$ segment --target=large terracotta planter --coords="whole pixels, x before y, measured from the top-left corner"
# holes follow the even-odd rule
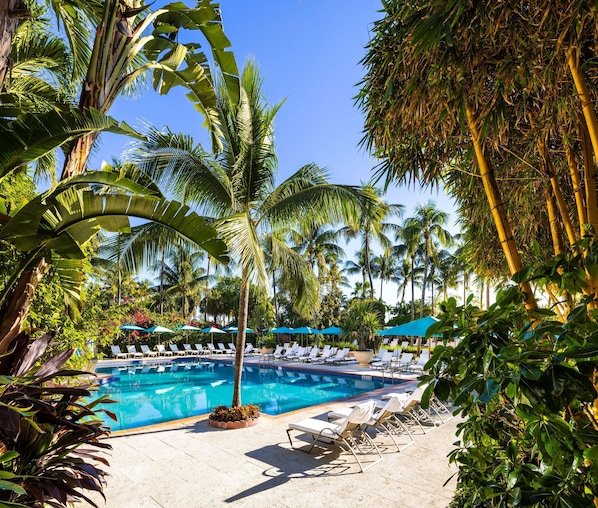
[[[219,421],[208,419],[209,425],[213,427],[226,430],[233,429],[237,429],[251,427],[255,426],[259,422],[259,418],[253,418],[255,419],[236,421]]]
[[[261,355],[271,354],[275,351],[274,350],[273,348],[267,348],[263,347],[259,349]]]
[[[358,362],[360,367],[367,367],[372,359],[374,354],[372,350],[368,350],[364,351],[353,351],[353,355],[356,359]]]

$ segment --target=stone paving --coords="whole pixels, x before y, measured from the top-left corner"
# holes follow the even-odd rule
[[[376,436],[376,442],[382,451],[383,461],[362,474],[353,456],[336,447],[318,446],[309,454],[290,448],[286,431],[288,424],[308,417],[325,418],[328,412],[368,398],[379,398],[383,392],[413,390],[417,382],[410,376],[412,381],[349,400],[323,404],[275,417],[263,415],[257,426],[236,430],[221,430],[210,427],[205,416],[115,435],[106,440],[114,447],[109,457],[110,464],[105,503],[101,496],[92,497],[99,505],[111,508],[164,507],[186,508],[223,506],[315,508],[322,507],[366,507],[439,508],[448,506],[454,491],[456,467],[448,463],[447,455],[452,451],[458,419],[453,418],[426,433],[414,429],[415,444],[399,452],[388,437]],[[309,436],[292,433],[295,446],[309,444]],[[355,366],[331,367],[336,371],[361,371]]]

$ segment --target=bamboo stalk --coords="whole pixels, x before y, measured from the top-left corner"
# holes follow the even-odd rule
[[[523,264],[515,243],[511,228],[497,184],[493,171],[485,154],[475,115],[469,106],[467,106],[467,119],[470,130],[478,164],[484,188],[498,234],[501,245],[505,254],[511,275],[513,275],[523,269]],[[537,308],[537,303],[533,294],[530,284],[526,282],[519,285],[526,294],[525,306],[527,310],[532,310]]]
[[[545,171],[549,178],[550,183],[552,187],[552,195],[555,200],[558,207],[568,240],[570,245],[573,245],[579,238],[575,229],[571,221],[571,216],[569,212],[568,206],[564,198],[553,166],[549,155],[546,142],[542,139],[538,139],[538,147],[544,166]]]
[[[554,255],[557,256],[563,253],[564,249],[561,232],[557,216],[553,188],[549,181],[545,189],[546,197],[546,205],[548,214],[551,236],[553,245]]]
[[[593,154],[592,155],[591,142],[585,117],[579,116],[579,127],[581,138],[584,167],[584,180],[587,223],[593,227],[594,231],[598,231],[598,202],[596,190],[596,175]]]
[[[579,226],[580,234],[580,238],[583,234],[583,224],[587,223],[587,218],[584,199],[583,186],[579,172],[579,169],[575,158],[575,154],[569,144],[565,140],[565,151],[571,179],[576,205]]]

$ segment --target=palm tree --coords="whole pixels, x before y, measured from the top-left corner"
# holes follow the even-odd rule
[[[385,281],[394,280],[395,275],[398,268],[397,258],[391,254],[391,249],[387,249],[383,254],[373,257],[371,263],[372,273],[378,278],[380,279],[380,292],[379,299],[383,301],[383,285]]]
[[[339,258],[343,258],[345,254],[344,250],[337,243],[339,232],[329,228],[324,225],[310,220],[300,225],[298,229],[291,232],[290,237],[295,249],[306,257],[315,274],[316,270],[320,279],[324,274],[327,268],[327,260],[332,256]]]
[[[295,281],[296,307],[306,314],[312,313],[318,299],[317,286],[309,265],[301,256],[272,234],[281,228],[285,231],[291,224],[298,225],[308,213],[316,221],[333,223],[344,219],[355,221],[367,194],[352,187],[328,184],[324,171],[313,164],[302,167],[279,185],[275,185],[277,162],[273,139],[273,122],[280,105],[270,106],[266,103],[261,90],[262,81],[255,65],[249,61],[242,74],[240,100],[236,102],[226,87],[219,87],[216,109],[222,132],[223,152],[211,156],[188,137],[174,135],[169,132],[150,131],[147,142],[141,143],[135,155],[136,160],[153,174],[159,175],[175,194],[184,196],[187,202],[198,204],[214,217],[216,226],[229,246],[231,256],[238,262],[241,270],[235,379],[232,406],[241,405],[240,387],[247,322],[249,288],[252,281],[259,287],[267,288],[269,279],[265,261],[264,242],[266,236],[271,243],[272,259],[289,280]]]
[[[426,205],[420,205],[416,208],[414,216],[405,220],[403,227],[407,231],[406,235],[423,247],[424,271],[424,277],[422,289],[422,305],[420,311],[420,317],[423,317],[425,300],[426,288],[428,282],[430,257],[435,254],[437,243],[444,246],[450,246],[452,243],[452,237],[449,231],[443,227],[447,223],[449,216],[446,212],[439,210],[433,202],[429,201]]]
[[[393,216],[400,217],[404,209],[404,205],[394,204],[388,204],[380,198],[381,191],[369,183],[365,185],[365,189],[377,199],[368,199],[364,207],[364,211],[360,216],[359,222],[355,223],[349,223],[338,232],[343,235],[348,239],[360,238],[362,244],[365,273],[367,274],[370,288],[370,297],[373,298],[374,293],[372,272],[371,268],[372,244],[373,240],[378,240],[384,249],[388,248],[391,242],[387,234],[392,233],[396,234],[400,228],[398,225],[384,221],[388,218]]]
[[[184,321],[188,317],[193,307],[190,301],[198,292],[205,291],[207,280],[205,270],[200,264],[203,259],[204,253],[196,249],[192,251],[185,246],[178,246],[170,255],[166,263],[158,262],[155,266],[160,275],[160,284],[165,286],[165,295],[172,297],[178,297],[180,300],[180,308]]]

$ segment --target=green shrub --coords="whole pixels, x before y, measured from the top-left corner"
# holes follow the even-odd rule
[[[588,296],[561,324],[550,310],[540,310],[533,314],[533,326],[523,307],[524,295],[516,286],[498,293],[496,303],[485,312],[471,305],[457,306],[453,298],[444,303],[442,319],[429,331],[443,333],[444,343],[435,348],[432,357],[434,364],[422,380],[431,384],[423,399],[424,406],[431,391],[442,400],[450,398],[464,420],[458,425],[459,447],[451,453],[450,460],[458,464],[459,470],[456,493],[452,507],[526,506],[594,507],[594,499],[598,494],[598,424],[594,402],[597,396],[592,380],[598,366],[598,326],[590,317],[595,311],[587,305],[593,300]],[[456,347],[448,344],[455,338],[461,339]]]

